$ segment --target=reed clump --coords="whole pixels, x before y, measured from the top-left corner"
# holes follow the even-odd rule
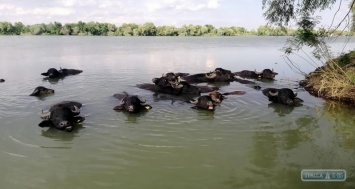
[[[317,97],[321,97],[325,99],[335,100],[355,105],[355,50],[350,52],[342,55],[337,58],[330,60],[323,66],[318,68],[314,71],[308,74],[304,80],[300,84],[309,92]]]

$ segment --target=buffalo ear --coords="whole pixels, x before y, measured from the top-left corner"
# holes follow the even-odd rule
[[[120,105],[115,107],[114,106],[113,110],[120,111],[124,109],[124,106],[122,105]]]
[[[303,100],[297,97],[293,99],[295,100],[294,101],[297,103],[305,102]]]
[[[41,73],[41,75],[46,76],[50,75],[47,73]]]
[[[52,121],[48,120],[45,120],[38,124],[39,127],[48,127],[53,126],[53,125]]]
[[[144,105],[144,108],[148,110],[152,109],[152,106],[148,105]]]
[[[128,95],[125,91],[122,93],[117,93],[113,95],[113,97],[119,100],[121,100],[128,96]]]
[[[38,89],[35,89],[32,94],[28,95],[31,96],[36,96],[39,91]]]

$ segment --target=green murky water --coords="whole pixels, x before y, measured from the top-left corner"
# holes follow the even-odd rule
[[[286,38],[264,37],[207,38],[131,37],[62,37],[31,36],[12,37],[0,37],[0,78],[5,78],[6,82],[0,84],[0,178],[1,188],[8,189],[27,188],[46,189],[64,188],[87,189],[94,188],[181,189],[268,188],[355,188],[355,111],[334,103],[327,103],[300,90],[297,95],[304,100],[303,106],[292,108],[270,103],[260,92],[240,83],[223,84],[220,91],[244,90],[248,93],[242,96],[231,96],[212,112],[192,109],[190,104],[158,99],[150,92],[134,87],[140,83],[150,83],[151,79],[169,71],[196,73],[211,71],[218,66],[235,71],[271,68],[278,72],[277,81],[270,83],[261,83],[261,87],[295,87],[295,81],[303,77],[291,71],[278,50],[284,45]],[[70,133],[38,127],[40,111],[61,100],[74,100],[83,103],[82,114],[87,117],[82,127]],[[153,109],[144,114],[132,115],[116,112],[111,109],[120,102],[111,95],[123,91],[144,96]],[[302,182],[300,176],[302,169],[345,169],[347,173],[347,182]],[[68,77],[55,83],[44,82],[40,74],[51,67],[73,68],[85,70],[82,74]],[[28,96],[39,85],[57,90],[55,95],[40,99]],[[306,72],[315,69],[299,57],[293,58]],[[348,48],[354,49],[355,41],[349,41]],[[342,49],[341,43],[334,43],[335,49]]]

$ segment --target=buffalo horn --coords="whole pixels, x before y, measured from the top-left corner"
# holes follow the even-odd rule
[[[272,96],[278,96],[278,91],[277,91],[274,93],[270,91],[269,90],[269,94]]]
[[[217,75],[215,72],[214,72],[207,74],[206,72],[205,76],[210,79],[214,79]]]
[[[297,92],[294,92],[294,96],[296,97],[297,96]]]
[[[189,101],[191,102],[189,103],[196,104],[198,103],[198,100],[196,99],[194,99]]]
[[[180,83],[175,87],[178,88],[182,88],[184,85]]]
[[[80,109],[76,106],[74,105],[71,109],[72,112],[75,113],[80,113]]]
[[[42,114],[40,115],[41,119],[45,120],[49,120],[50,118],[50,112],[44,113],[42,109]]]

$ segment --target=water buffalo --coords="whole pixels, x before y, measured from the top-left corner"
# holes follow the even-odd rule
[[[53,94],[55,91],[52,89],[46,88],[42,86],[39,86],[35,88],[35,89],[30,96],[35,96],[39,97],[44,95]]]
[[[113,110],[120,111],[124,111],[124,110],[130,113],[137,113],[143,110],[148,110],[152,109],[152,106],[145,104],[146,100],[136,95],[128,95],[128,93],[124,92],[121,94],[114,94],[113,96],[118,99],[121,100],[121,104],[117,106],[114,107]]]
[[[4,79],[0,79],[0,83],[5,82],[5,80]]]
[[[299,103],[304,101],[296,97],[297,95],[298,94],[288,88],[283,88],[279,89],[273,88],[267,88],[263,90],[262,91],[262,92],[264,95],[268,97],[269,101],[276,102],[274,103],[279,103],[291,106],[295,106],[298,102]]]
[[[209,93],[209,95],[205,95],[201,96],[196,99],[192,100],[190,100],[190,103],[194,104],[195,106],[191,108],[196,108],[208,110],[212,110],[211,111],[215,110],[215,106],[217,103],[221,103],[226,97],[220,93],[216,91],[212,91],[214,92]]]
[[[43,127],[52,127],[69,132],[70,132],[74,129],[74,125],[80,123],[82,123],[85,119],[84,117],[78,116],[80,113],[80,109],[82,106],[82,104],[78,102],[72,101],[64,101],[59,103],[55,104],[50,108],[48,113],[42,113],[41,118],[45,120],[38,124],[38,126]]]
[[[247,92],[243,91],[237,91],[222,93],[216,91],[212,91],[207,95],[201,96],[196,99],[188,101],[191,103],[196,105],[195,106],[191,108],[197,108],[209,110],[213,110],[215,109],[215,105],[221,103],[224,99],[228,98],[225,96],[230,95],[243,95]]]
[[[83,72],[82,70],[72,69],[67,69],[63,68],[65,69],[60,68],[60,70],[58,70],[54,68],[49,68],[47,72],[43,73],[41,73],[41,75],[46,76],[49,78],[57,78],[64,77],[70,75],[75,75],[79,74]]]
[[[174,73],[170,72],[171,73],[163,74],[162,77],[158,78],[153,78],[152,81],[154,84],[160,87],[170,87],[170,86],[174,88],[175,88],[177,84],[178,84],[180,80],[179,76],[176,76]]]
[[[177,88],[179,83],[180,83],[181,79],[179,79],[183,76],[187,76],[189,74],[187,73],[178,73],[168,72],[170,73],[163,74],[162,77],[158,78],[153,78],[152,81],[154,84],[160,87],[168,87],[170,86],[174,88]]]
[[[213,82],[219,81],[222,82],[229,82],[234,81],[234,75],[230,70],[226,70],[221,68],[217,68],[213,71],[208,73],[202,73],[185,76],[182,77],[182,79],[190,83]]]
[[[240,72],[235,72],[234,74],[243,78],[260,79],[274,79],[277,74],[278,76],[278,73],[277,73],[272,70],[268,69],[265,69],[261,72],[254,71],[244,70]]]

